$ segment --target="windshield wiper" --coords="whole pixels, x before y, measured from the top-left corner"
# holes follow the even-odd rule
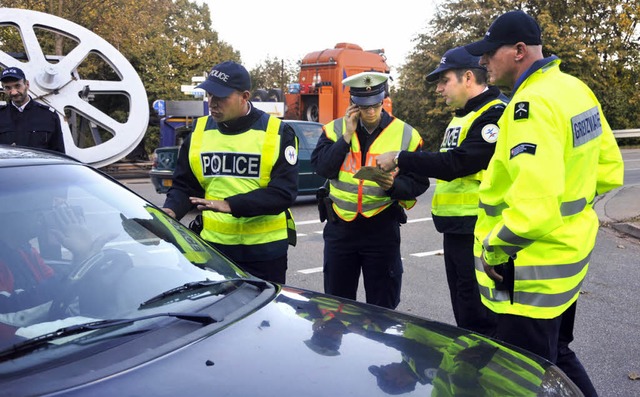
[[[236,278],[229,278],[231,279],[219,280],[205,280],[187,283],[183,285],[173,288],[151,298],[140,304],[138,309],[140,309],[163,300],[169,297],[187,292],[193,292],[202,289],[208,289],[212,287],[230,283],[234,286],[240,283],[247,283],[265,289],[268,287],[268,282],[258,279]]]
[[[173,317],[189,321],[197,322],[203,325],[207,325],[221,321],[207,314],[191,313],[182,313],[168,312],[166,313],[159,313],[127,319],[110,319],[91,322],[64,327],[50,333],[44,334],[27,340],[14,345],[4,350],[0,351],[0,362],[6,358],[14,358],[35,350],[51,341],[58,339],[91,331],[115,327],[123,327],[143,320],[160,317]]]

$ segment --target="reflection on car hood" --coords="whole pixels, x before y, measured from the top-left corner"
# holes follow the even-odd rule
[[[492,340],[448,325],[408,316],[388,310],[297,289],[284,288],[275,300],[261,309],[215,334],[133,369],[126,367],[126,357],[119,362],[108,363],[96,373],[103,373],[103,380],[94,381],[89,367],[75,379],[70,373],[66,381],[86,385],[64,394],[100,396],[127,395],[171,396],[177,395],[260,396],[340,396],[347,395],[370,396],[394,394],[415,395],[484,395],[489,389],[492,395],[536,395],[544,373],[551,364],[543,359],[498,345]],[[47,380],[46,373],[36,376],[41,382]]]

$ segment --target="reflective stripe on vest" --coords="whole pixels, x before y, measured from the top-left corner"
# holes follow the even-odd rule
[[[265,115],[268,119],[266,131],[253,128],[239,135],[224,135],[216,128],[205,130],[209,117],[202,117],[198,119],[191,137],[191,145],[189,151],[189,159],[192,171],[205,190],[205,199],[222,200],[227,197],[248,192],[267,186],[271,178],[271,171],[279,155],[281,119]],[[203,211],[203,228],[201,235],[205,240],[224,245],[254,245],[268,243],[287,239],[287,221],[285,211],[279,214],[237,218],[230,214],[211,211]],[[227,156],[236,160],[234,164],[220,164]],[[233,171],[237,165],[236,173],[220,174],[214,172],[222,170]],[[255,166],[255,161],[259,161],[259,165],[248,172],[250,161]],[[206,176],[204,168],[208,164],[209,169]]]
[[[585,84],[559,70],[559,59],[552,59],[543,67],[530,74],[517,89],[499,121],[501,130],[494,154],[480,186],[480,209],[475,228],[474,254],[479,260],[482,255],[491,266],[513,261],[514,271],[513,292],[511,296],[495,289],[495,283],[477,265],[476,274],[483,303],[496,313],[516,315],[539,319],[556,318],[575,302],[588,269],[589,258],[596,240],[599,224],[597,215],[592,207],[592,200],[600,186],[622,184],[622,161],[613,135],[595,95]]]
[[[362,156],[360,144],[356,134],[352,136],[350,152],[346,155],[337,178],[330,180],[330,197],[333,202],[334,211],[342,219],[348,221],[355,219],[358,214],[368,217],[373,216],[387,208],[394,202],[379,185],[371,181],[354,179],[353,175],[364,165],[371,166],[375,165],[375,157],[384,152],[395,150],[409,150],[414,151],[418,148],[421,141],[419,134],[408,124],[398,119],[394,119],[378,136],[369,148],[364,164],[362,164]],[[345,126],[344,118],[338,118],[325,126],[328,138],[336,142],[342,137]],[[397,200],[399,204],[405,208],[412,208],[416,200]]]
[[[463,395],[483,395],[482,391],[491,391],[490,395],[519,396],[537,396],[546,370],[536,361],[520,353],[500,345],[490,339],[477,335],[462,335],[454,340],[444,352],[444,356],[436,377],[433,381],[434,388],[431,396],[436,397],[451,397]],[[462,357],[471,355],[467,354],[470,350],[474,352],[473,356],[491,357],[485,366],[477,367],[473,361],[467,361]]]
[[[477,216],[479,198],[478,191],[480,180],[482,179],[483,171],[466,176],[450,181],[436,180],[436,186],[432,201],[432,212],[434,215],[447,217]],[[455,117],[450,123],[446,130],[456,127],[460,129],[458,139],[454,146],[458,147],[466,138],[469,130],[474,121],[490,108],[500,104],[505,104],[501,99],[494,99],[486,104],[476,111],[470,112],[463,117]],[[445,152],[454,148],[446,146],[444,140],[440,152]],[[445,140],[449,137],[445,134]]]

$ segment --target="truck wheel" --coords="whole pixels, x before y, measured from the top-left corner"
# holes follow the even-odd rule
[[[308,101],[306,105],[305,106],[304,114],[307,121],[311,121],[316,122],[319,120],[319,110],[317,98],[312,100]]]
[[[253,94],[251,100],[255,102],[264,102],[268,101],[269,96],[267,90],[263,89],[256,89]]]
[[[268,89],[268,101],[273,102],[282,102],[283,100],[282,89],[276,88],[272,89]]]

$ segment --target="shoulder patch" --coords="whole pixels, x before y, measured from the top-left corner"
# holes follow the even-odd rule
[[[297,153],[294,147],[292,146],[287,146],[284,151],[285,158],[288,163],[292,165],[295,165],[297,161]]]
[[[528,100],[523,102],[519,102],[515,104],[514,111],[514,120],[524,119],[528,119],[529,117],[529,104]]]
[[[532,154],[530,155],[535,155],[537,146],[536,144],[528,143],[521,143],[521,144],[514,146],[510,151],[510,159],[512,159],[517,156],[523,153]]]
[[[490,143],[494,143],[496,142],[498,138],[499,128],[496,124],[487,124],[482,128],[481,133],[482,137],[486,142]]]
[[[580,146],[600,136],[603,132],[600,115],[598,107],[594,107],[571,118],[573,137],[573,146],[576,147]]]

